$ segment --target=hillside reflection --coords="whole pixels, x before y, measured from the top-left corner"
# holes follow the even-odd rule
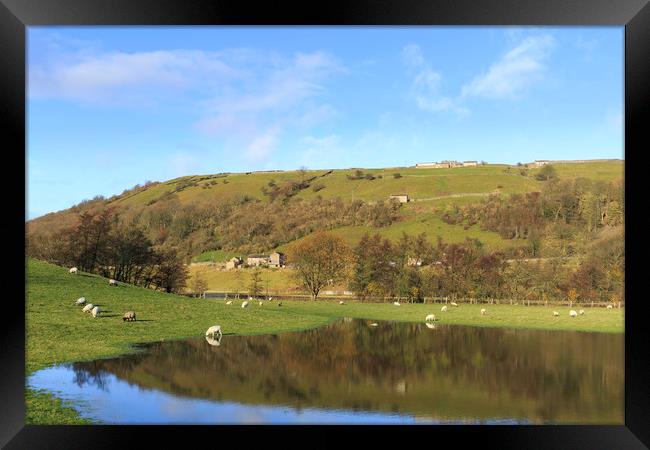
[[[326,327],[302,332],[257,336],[225,336],[218,346],[210,345],[204,338],[147,345],[144,352],[121,358],[74,363],[75,381],[78,385],[90,384],[103,388],[105,375],[109,373],[142,388],[159,390],[186,397],[260,405],[285,405],[295,408],[314,408],[395,413],[447,420],[510,418],[540,423],[623,423],[624,359],[622,334],[514,330],[436,325],[436,329],[428,329],[424,324],[382,323],[377,327],[368,327],[369,321],[355,320],[334,323]]]

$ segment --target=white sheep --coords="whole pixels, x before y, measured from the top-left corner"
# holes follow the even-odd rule
[[[82,297],[77,300],[76,299],[75,305],[81,305],[85,304],[86,300],[85,297]]]
[[[109,286],[117,286],[117,281],[113,279],[109,279]]]
[[[585,311],[581,309],[579,312],[579,315],[584,315],[585,313]]]
[[[569,314],[571,318],[572,317],[577,317],[578,313],[574,310],[570,310]]]
[[[449,308],[445,305],[446,306],[442,306],[441,311],[442,312],[446,312],[448,309]]]
[[[231,300],[229,301],[228,302],[227,300],[226,305],[230,305],[234,302]]]
[[[342,300],[338,303],[341,305],[345,304],[344,303]]]
[[[607,305],[607,309],[611,309],[614,307],[611,305]]]
[[[399,306],[400,306],[400,303],[396,301],[392,303],[394,304],[392,305]]]
[[[93,316],[94,317],[95,317],[99,316],[102,311],[98,306],[95,306],[92,310],[91,312]]]
[[[262,306],[263,304],[263,302],[261,301],[259,301],[259,306]]]
[[[483,315],[486,315],[486,310],[485,308],[481,308],[480,312],[482,316]]]
[[[77,267],[71,267],[73,268],[69,269],[69,273],[72,274],[77,274],[78,271]]]
[[[248,301],[244,301],[241,305],[242,308],[246,308],[247,307],[249,303]]]
[[[559,317],[560,314],[558,313],[560,312],[554,311],[553,312],[553,316],[558,317]]]
[[[268,300],[268,301],[272,301],[273,297],[269,297]]]
[[[436,319],[436,318],[434,314],[430,314],[426,316],[425,321],[435,321]]]
[[[208,328],[205,334],[206,336],[210,335],[214,335],[217,334],[222,335],[221,325],[215,325]]]
[[[83,307],[82,311],[85,312],[91,312],[91,311],[94,307],[95,306],[91,303],[90,303]]]
[[[458,307],[458,304],[454,302],[451,302],[450,304],[455,307]]]

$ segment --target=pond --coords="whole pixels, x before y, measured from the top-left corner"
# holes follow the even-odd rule
[[[252,336],[223,336],[219,343],[201,338],[142,345],[138,353],[116,358],[54,366],[34,373],[28,380],[29,387],[48,391],[65,400],[71,400],[83,417],[110,424],[300,424],[304,423],[355,424],[624,424],[624,334],[521,330],[388,322],[370,326],[371,321],[345,319],[320,328],[299,332]]]

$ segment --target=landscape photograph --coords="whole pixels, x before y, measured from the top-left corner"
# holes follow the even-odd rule
[[[387,27],[179,26],[31,26],[27,28],[25,262],[26,268],[25,423],[36,425],[312,424],[433,425],[623,425],[625,421],[625,264],[624,27],[422,26]]]

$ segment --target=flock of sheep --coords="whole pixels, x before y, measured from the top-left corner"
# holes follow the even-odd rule
[[[89,313],[95,318],[101,315],[99,314],[105,311],[98,307],[100,306],[96,306],[91,303],[86,303],[85,297],[81,297],[75,301],[75,306],[82,306],[83,304],[82,312]],[[127,311],[123,316],[123,321],[136,321],[136,313],[133,311]],[[109,286],[118,286],[118,282],[113,279],[109,279]],[[75,266],[68,270],[70,274],[77,274],[78,270]]]

